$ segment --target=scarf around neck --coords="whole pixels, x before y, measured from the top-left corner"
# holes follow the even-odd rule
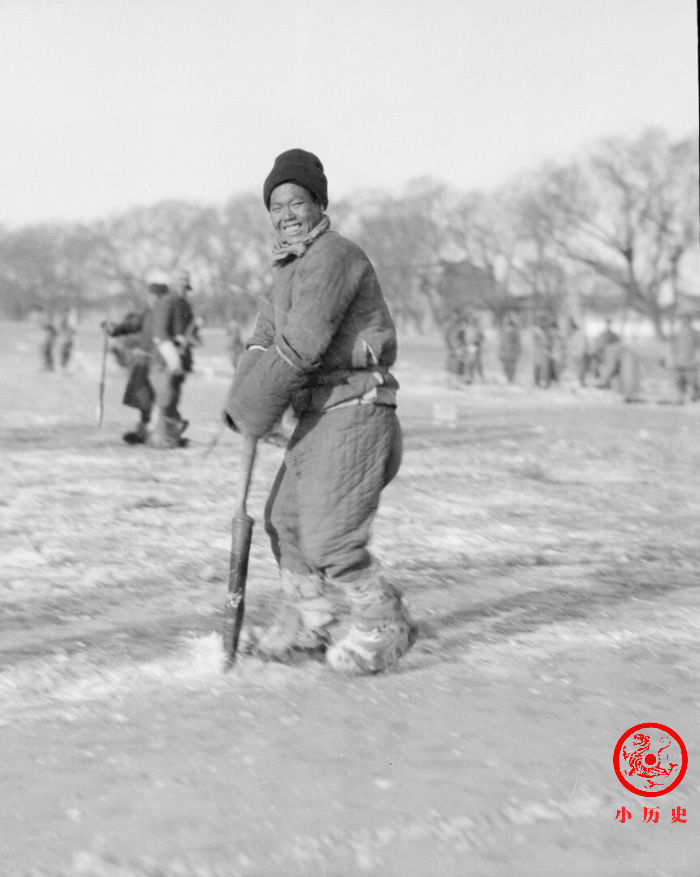
[[[272,264],[274,265],[295,257],[302,257],[310,245],[330,228],[330,220],[328,216],[323,214],[320,221],[309,233],[305,238],[297,242],[291,243],[280,237],[275,243],[272,250]]]

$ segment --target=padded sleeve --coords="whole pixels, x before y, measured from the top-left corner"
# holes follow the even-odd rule
[[[313,247],[304,257],[295,281],[300,291],[287,315],[283,332],[278,334],[275,340],[280,352],[293,368],[307,373],[316,369],[353,301],[362,282],[364,272],[368,269],[368,263],[353,250],[337,249],[329,253],[320,247],[315,251]]]
[[[246,344],[247,349],[253,346],[258,346],[266,349],[274,343],[274,321],[273,306],[271,300],[266,300],[262,305],[252,333]]]
[[[274,346],[265,351],[257,349],[247,351],[248,364],[243,374],[239,364],[224,410],[224,419],[232,428],[256,438],[261,438],[271,431],[288,405],[294,392],[306,382],[306,375],[293,368]]]

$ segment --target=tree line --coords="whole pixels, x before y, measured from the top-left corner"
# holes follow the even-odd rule
[[[700,259],[698,141],[696,133],[675,141],[662,129],[648,129],[635,137],[598,140],[565,164],[551,162],[515,176],[493,190],[461,192],[430,177],[411,181],[400,192],[360,191],[331,205],[333,225],[359,243],[372,259],[398,323],[422,331],[431,326],[444,327],[467,310],[486,309],[498,315],[513,309],[557,318],[623,310],[649,318],[658,336],[663,337],[665,316],[673,314],[687,297],[696,294]],[[174,200],[132,209],[92,223],[45,223],[12,230],[0,227],[0,309],[6,318],[21,319],[38,310],[52,317],[71,307],[82,313],[130,305],[142,298],[146,276],[154,269],[189,268],[197,294],[198,313],[212,326],[234,319],[247,324],[271,285],[270,228],[259,194],[243,193],[217,206]]]

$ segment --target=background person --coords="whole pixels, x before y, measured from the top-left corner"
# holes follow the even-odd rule
[[[606,319],[605,327],[595,341],[592,358],[595,375],[598,380],[597,386],[604,388],[609,388],[611,378],[616,370],[619,357],[619,346],[622,338],[612,329],[612,323],[611,319]]]
[[[148,295],[143,307],[129,312],[119,322],[107,321],[102,325],[109,338],[129,338],[129,345],[119,350],[129,350],[123,362],[130,369],[122,400],[125,406],[139,410],[139,420],[136,426],[122,435],[123,440],[129,444],[145,443],[148,437],[148,428],[153,407],[154,393],[149,377],[149,368],[152,344],[151,317],[152,298]]]
[[[465,381],[467,370],[468,355],[467,342],[467,332],[466,319],[456,314],[449,324],[445,337],[447,352],[446,368],[448,375],[448,387],[455,388]]]
[[[582,329],[572,317],[569,321],[569,332],[567,342],[567,351],[573,371],[580,386],[585,388],[587,374],[589,366],[589,359],[588,342],[583,327]]]
[[[522,349],[522,345],[519,328],[514,317],[509,314],[505,319],[500,333],[498,355],[501,362],[506,379],[509,384],[514,384],[517,370],[517,365],[521,355]]]
[[[549,329],[549,321],[544,317],[540,316],[535,322],[532,329],[532,350],[533,382],[536,387],[549,388],[552,378],[552,339]]]
[[[549,337],[549,359],[548,363],[550,382],[559,383],[564,369],[567,353],[567,340],[564,332],[560,329],[559,324],[557,319],[552,319],[547,330]]]
[[[48,316],[44,321],[41,327],[42,334],[39,351],[42,371],[50,372],[54,371],[54,347],[57,335],[57,330],[52,319]]]
[[[180,423],[180,436],[184,433],[189,424],[180,413],[179,407],[187,376],[194,370],[194,348],[200,345],[199,323],[196,319],[189,295],[192,289],[189,271],[179,268],[172,274],[170,286],[174,299],[174,340],[180,357],[181,369],[171,376],[171,390],[173,399],[171,416]]]
[[[678,404],[684,404],[686,400],[693,401],[700,399],[700,382],[698,378],[698,360],[700,348],[700,342],[698,331],[694,328],[691,314],[682,314],[679,329],[671,341],[671,367],[673,371]]]
[[[467,335],[468,355],[468,366],[467,371],[468,383],[472,383],[477,376],[481,382],[485,381],[483,366],[483,360],[485,339],[485,335],[478,317],[474,314],[468,315],[468,331]]]
[[[61,369],[65,372],[69,367],[73,354],[77,332],[77,316],[74,309],[69,309],[63,313],[59,323],[58,337],[59,359]]]

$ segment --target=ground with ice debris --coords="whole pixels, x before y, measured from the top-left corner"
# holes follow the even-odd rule
[[[426,341],[404,341],[399,368],[406,454],[400,477],[386,490],[375,528],[374,551],[404,590],[422,634],[397,671],[370,678],[341,678],[317,662],[289,667],[243,657],[232,674],[222,674],[220,629],[240,441],[227,433],[207,456],[229,375],[222,334],[209,330],[184,396],[193,444],[184,451],[160,452],[125,446],[118,440],[133,418],[119,403],[125,374],[109,361],[104,427],[94,426],[100,358],[98,332],[81,330],[72,375],[38,373],[37,339],[27,326],[0,325],[0,521],[3,546],[0,583],[0,874],[15,877],[307,877],[473,875],[697,875],[700,858],[699,740],[700,614],[700,407],[661,404],[673,395],[666,376],[645,364],[643,403],[626,405],[613,393],[570,385],[534,391],[524,366],[519,387],[504,386],[489,360],[486,384],[455,391],[445,388],[439,347]],[[666,796],[648,800],[624,790],[611,770],[613,749],[622,731],[645,720],[669,725],[684,737],[691,758],[683,784]],[[263,623],[275,591],[275,570],[258,522],[250,564],[247,623]],[[265,444],[260,453],[249,507],[257,521],[283,451]],[[643,823],[643,806],[659,807],[659,823]],[[670,821],[678,806],[687,809],[687,824]],[[615,821],[624,806],[632,821]]]

